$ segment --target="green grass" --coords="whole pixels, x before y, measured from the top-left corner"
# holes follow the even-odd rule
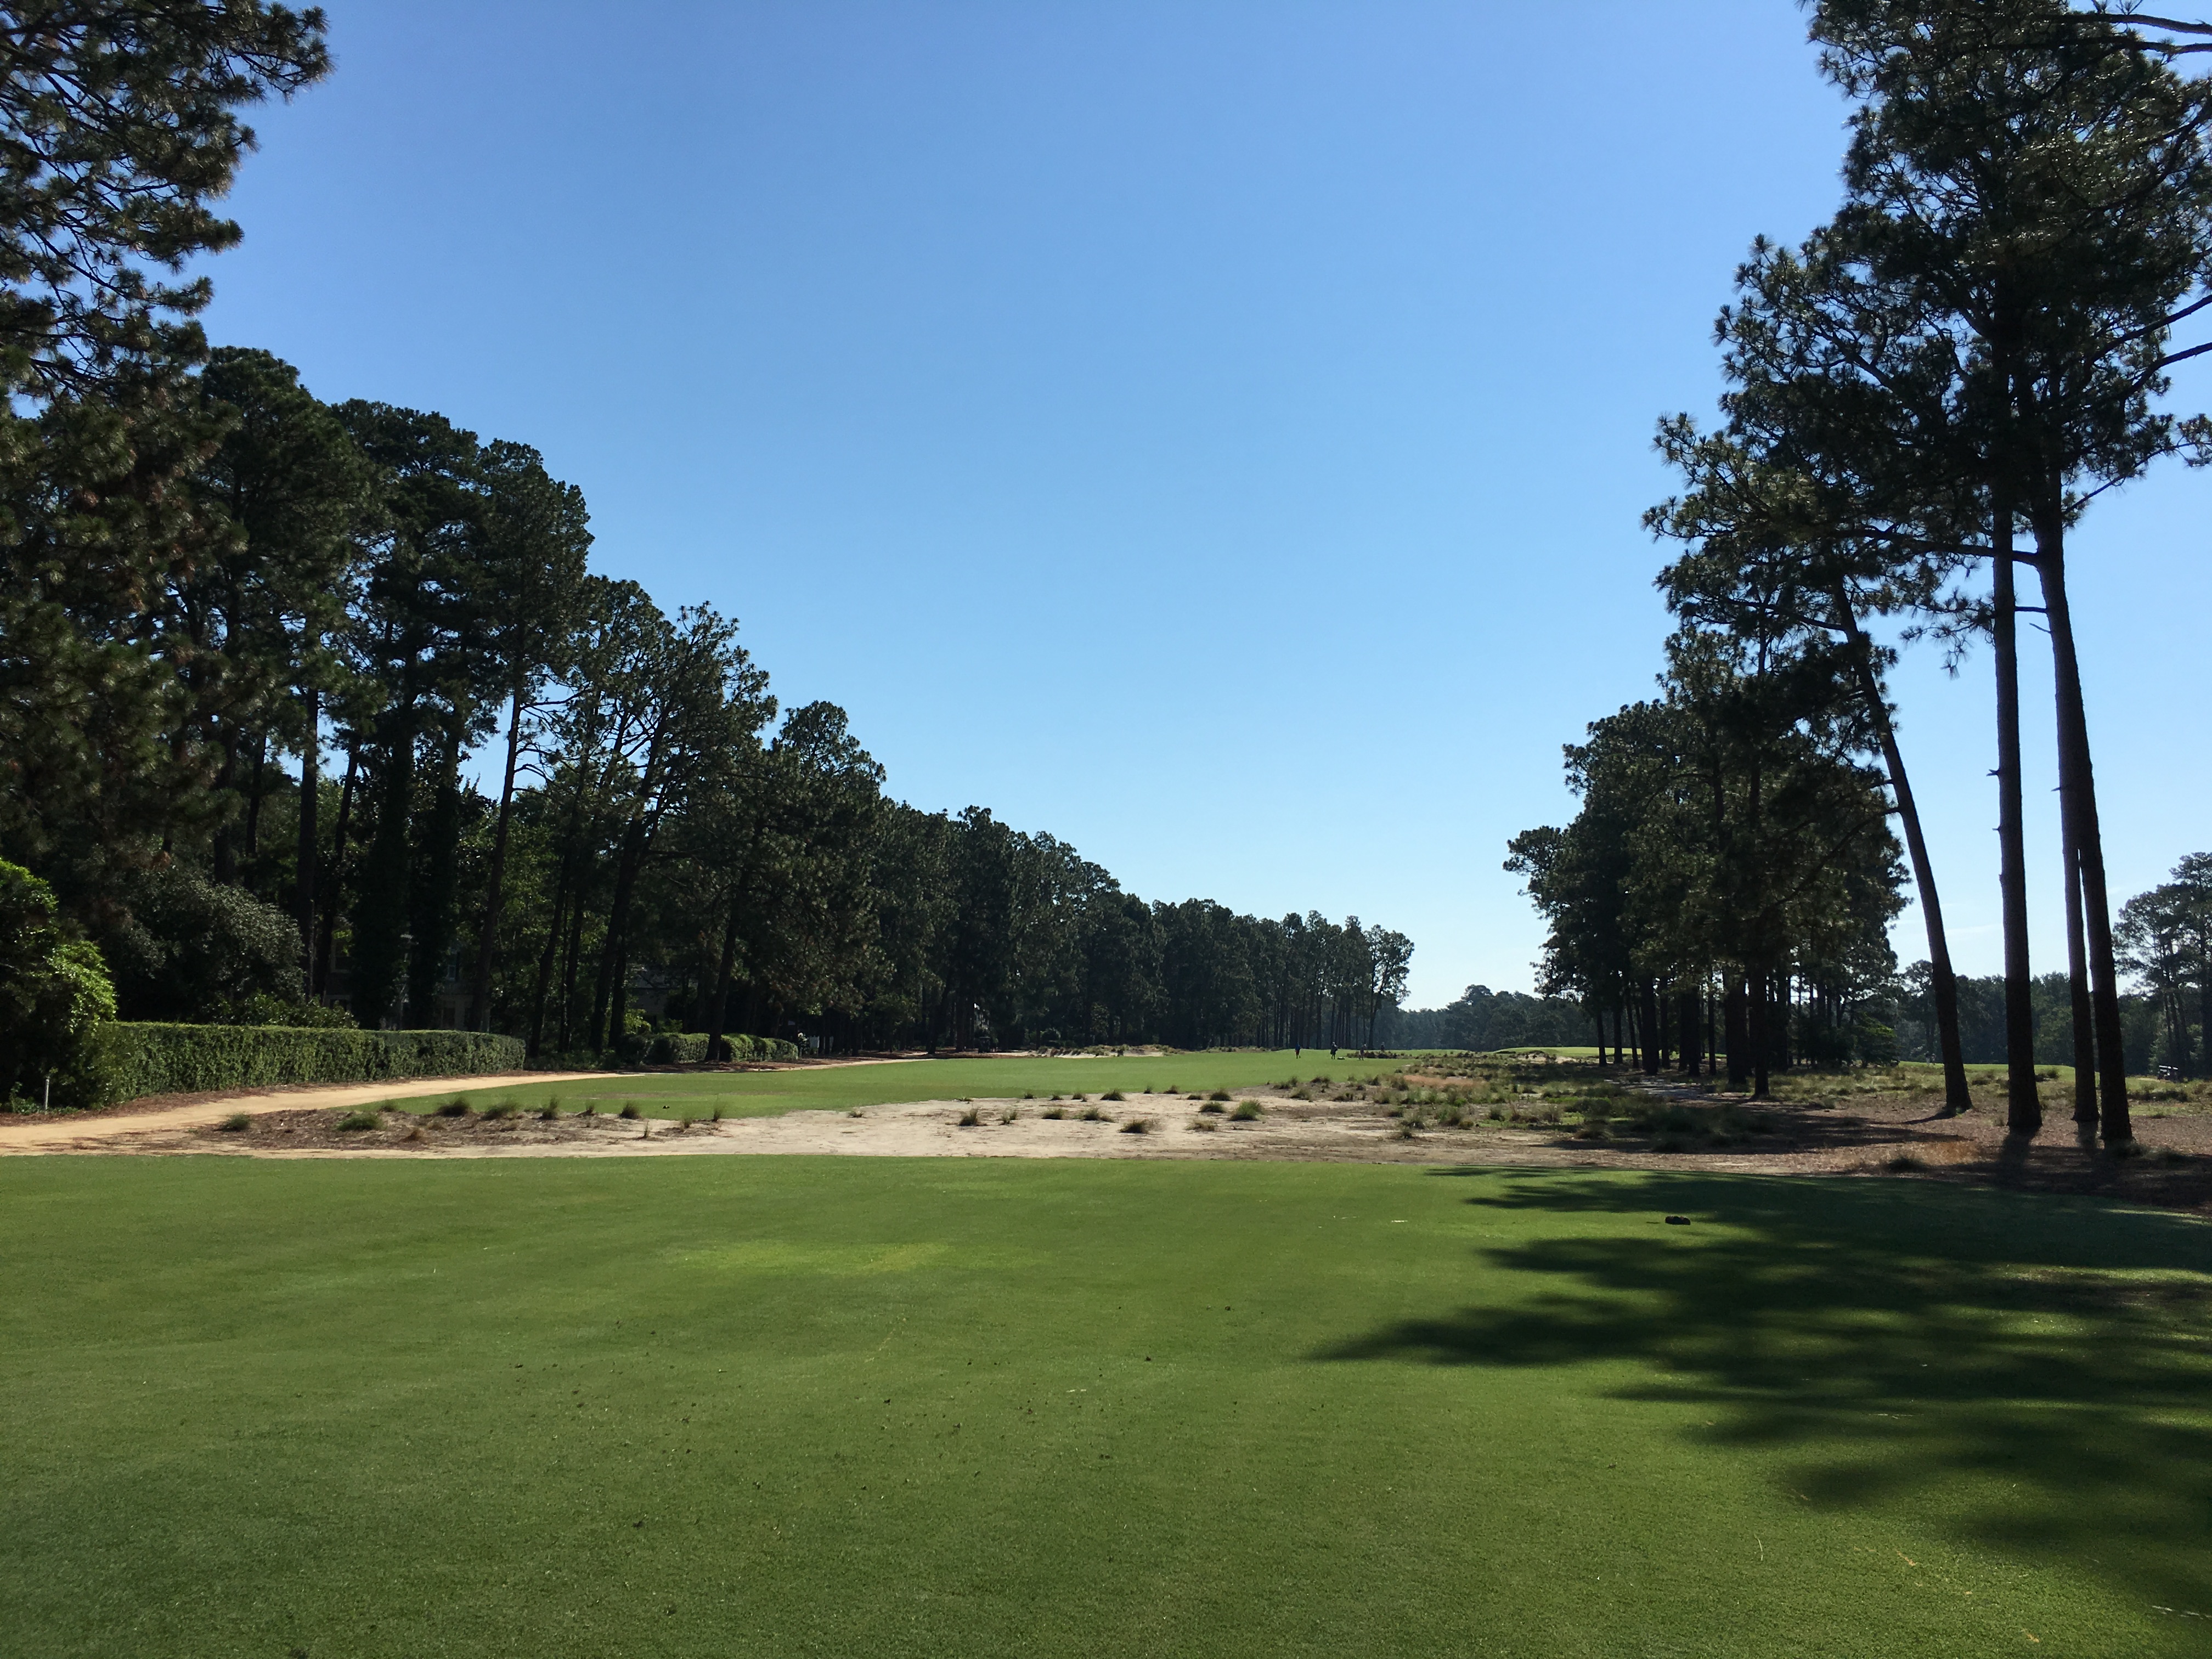
[[[1032,1059],[959,1058],[755,1072],[610,1074],[603,1079],[516,1088],[511,1085],[430,1098],[400,1099],[387,1103],[393,1109],[434,1111],[438,1097],[483,1103],[511,1095],[533,1109],[555,1097],[564,1111],[576,1111],[588,1100],[606,1113],[634,1100],[643,1115],[675,1118],[720,1108],[726,1116],[772,1115],[795,1109],[835,1109],[936,1099],[989,1098],[1121,1090],[1133,1100],[1174,1084],[1186,1090],[1252,1086],[1333,1070],[1326,1050],[1308,1050],[1302,1055],[1287,1051],[1188,1054],[1163,1057]],[[1333,1064],[1340,1077],[1352,1062],[1344,1059]]]
[[[270,1163],[209,1159],[12,1159],[0,1164],[0,1372],[11,1419],[0,1498],[0,1651],[11,1656],[1128,1655],[1898,1656],[2198,1654],[2212,1609],[2212,1360],[2201,1334],[2212,1279],[2212,1228],[2172,1215],[1912,1183],[1269,1164],[746,1158]]]

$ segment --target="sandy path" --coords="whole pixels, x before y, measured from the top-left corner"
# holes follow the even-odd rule
[[[311,1109],[343,1109],[398,1098],[412,1098],[457,1091],[579,1080],[608,1075],[601,1073],[523,1073],[394,1080],[360,1085],[267,1088],[215,1096],[142,1111],[121,1110],[80,1119],[43,1118],[36,1121],[11,1123],[0,1116],[0,1155],[105,1149],[100,1143],[189,1132],[211,1127],[239,1113],[255,1115]]]

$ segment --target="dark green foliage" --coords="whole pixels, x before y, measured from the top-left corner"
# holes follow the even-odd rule
[[[102,940],[115,966],[119,1011],[127,1020],[223,1022],[239,1018],[259,1002],[301,1006],[299,933],[291,917],[237,887],[218,884],[191,871],[174,866],[143,876],[130,888],[131,909]]]
[[[87,942],[70,938],[57,922],[55,901],[48,885],[17,865],[0,861],[0,1105],[78,1108],[99,1103],[113,1092],[113,1060],[100,1033],[114,1013],[114,996],[100,952]]]
[[[524,1056],[516,1038],[456,1031],[377,1032],[357,1030],[125,1023],[103,1026],[100,1038],[111,1071],[111,1099],[295,1084],[344,1084],[454,1075],[480,1075],[521,1069]]]
[[[348,1114],[339,1119],[335,1127],[341,1131],[356,1132],[372,1130],[380,1127],[380,1120],[374,1112],[356,1111]]]

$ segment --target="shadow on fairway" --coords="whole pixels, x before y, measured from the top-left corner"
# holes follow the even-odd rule
[[[2064,1558],[2092,1576],[2124,1580],[2163,1605],[2212,1613],[2212,1356],[2204,1333],[2212,1306],[2212,1227],[2191,1218],[2075,1200],[1889,1182],[1672,1176],[1626,1180],[1472,1171],[1496,1183],[1469,1204],[1562,1217],[1559,1233],[1482,1254],[1505,1278],[1501,1304],[1390,1325],[1327,1351],[1328,1361],[1399,1359],[1492,1368],[1643,1361],[1644,1376],[1614,1391],[1620,1400],[1697,1403],[1717,1421],[1698,1434],[1717,1444],[1799,1450],[1790,1484],[1816,1504],[1847,1505],[1921,1495],[1920,1514],[1975,1542]],[[1692,1218],[1688,1227],[1662,1224],[1668,1211]]]

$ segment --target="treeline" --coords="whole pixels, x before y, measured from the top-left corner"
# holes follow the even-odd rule
[[[1583,1045],[1591,1040],[1591,1023],[1582,1004],[1570,998],[1494,991],[1474,984],[1452,1003],[1440,1009],[1388,1009],[1379,1023],[1377,1040],[1383,1047],[1404,1049],[1455,1049],[1484,1052],[1520,1047]]]
[[[1869,629],[1991,650],[1996,664],[2003,1036],[2011,1132],[2039,1131],[2037,983],[2029,973],[2019,671],[2021,613],[2038,612],[2053,653],[2067,941],[2067,1059],[2075,1068],[2075,1119],[2116,1147],[2129,1142],[2130,1011],[2121,971],[2183,980],[2115,933],[2069,601],[2069,538],[2097,495],[2212,434],[2156,408],[2170,365],[2212,348],[2175,343],[2174,329],[2207,304],[2205,248],[2212,244],[2212,84],[2175,73],[2173,59],[2203,47],[2205,27],[2046,0],[1821,0],[1809,9],[1822,70],[1852,103],[1841,210],[1795,248],[1757,241],[1716,326],[1726,386],[1717,428],[1680,415],[1661,423],[1658,445],[1683,484],[1646,522],[1684,550],[1658,579],[1675,621],[1659,696],[1596,723],[1567,762],[1583,809],[1571,824],[1516,838],[1510,860],[1549,922],[1547,987],[1576,994],[1646,1066],[1723,1054],[1729,1076],[1763,1093],[1772,1065],[1881,1056],[1895,1042],[1893,966],[1886,939],[1909,861],[1929,942],[1922,994],[1953,1111],[1966,1109],[1967,1000],[1950,966],[1941,903],[1884,682],[1895,655]],[[2173,1054],[2191,1052],[2182,990],[2158,989]]]
[[[0,856],[11,1007],[72,1008],[71,1030],[97,1018],[469,1028],[520,1035],[535,1054],[593,1054],[633,1048],[653,1030],[812,1036],[831,1046],[1367,1042],[1402,991],[1412,945],[1400,933],[1313,915],[1254,919],[1209,902],[1147,903],[1051,836],[1017,832],[981,809],[927,814],[885,797],[883,772],[828,702],[782,710],[730,619],[707,605],[666,611],[637,585],[591,571],[587,504],[525,443],[482,438],[434,413],[363,401],[325,404],[267,352],[208,346],[193,319],[210,289],[165,275],[240,234],[212,212],[252,137],[238,112],[316,81],[328,68],[319,13],[170,3],[69,8],[10,43],[21,60],[0,91],[10,164],[0,179]],[[27,1015],[11,1025],[0,1091],[70,1067]]]

